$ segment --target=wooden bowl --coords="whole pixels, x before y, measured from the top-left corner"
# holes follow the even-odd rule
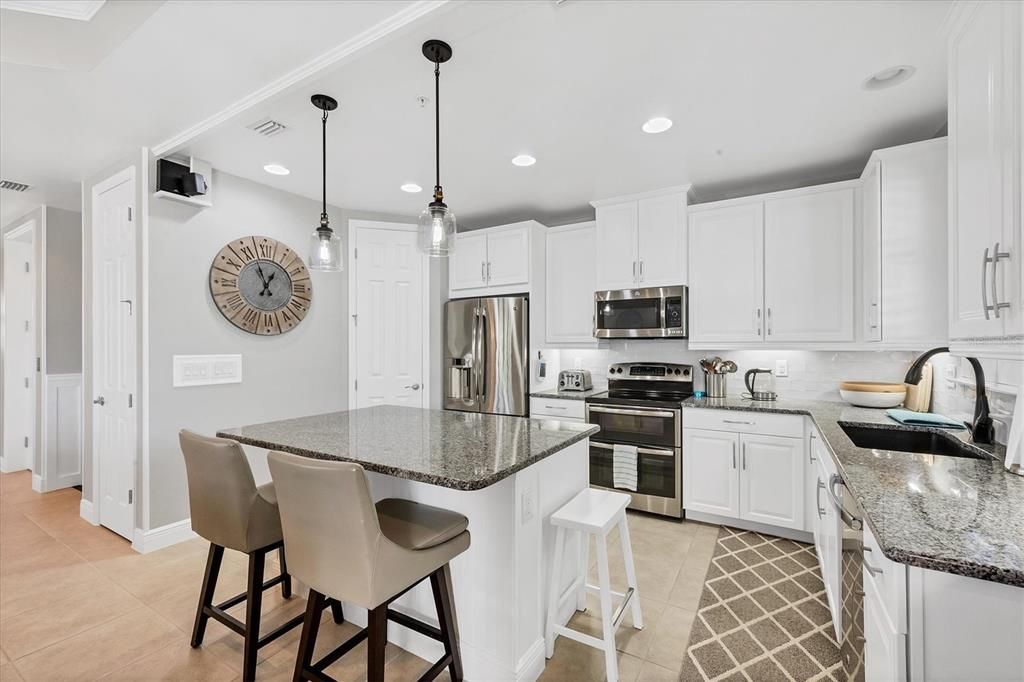
[[[841,396],[847,403],[857,406],[876,408],[889,408],[898,406],[903,402],[906,396],[906,385],[902,383],[870,382],[850,381],[841,383],[839,387]]]

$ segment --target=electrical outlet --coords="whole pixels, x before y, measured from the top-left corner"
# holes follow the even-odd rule
[[[775,363],[775,368],[774,375],[777,377],[788,377],[788,361],[785,359],[778,359]]]

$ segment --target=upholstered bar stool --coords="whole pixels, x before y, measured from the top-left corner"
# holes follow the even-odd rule
[[[311,587],[293,680],[331,680],[323,671],[362,641],[368,639],[367,678],[370,682],[383,681],[388,619],[443,643],[445,654],[420,679],[432,680],[447,667],[453,680],[463,679],[449,562],[469,547],[468,518],[454,512],[401,499],[384,499],[374,505],[363,468],[356,463],[324,461],[273,451],[267,458],[279,499],[285,546],[294,576]],[[368,626],[316,662],[312,661],[319,624],[319,605],[327,597],[354,603],[368,610]],[[439,628],[388,608],[389,604],[429,577],[438,614]]]
[[[257,487],[247,460],[239,443],[232,440],[202,436],[182,429],[179,438],[186,465],[192,529],[211,543],[190,645],[195,649],[202,644],[208,619],[212,617],[244,638],[243,661],[243,681],[254,680],[258,650],[303,622],[303,616],[299,615],[260,638],[259,629],[263,591],[280,584],[284,598],[290,598],[292,590],[283,547],[280,518],[273,483]],[[213,599],[225,548],[248,554],[248,579],[246,591],[214,606]],[[264,582],[266,555],[277,549],[282,570],[279,575]],[[243,623],[225,611],[246,601],[246,619]],[[336,622],[344,622],[340,602],[332,601],[331,605]]]

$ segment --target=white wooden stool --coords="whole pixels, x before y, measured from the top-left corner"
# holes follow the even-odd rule
[[[625,510],[631,499],[628,495],[606,490],[588,489],[582,491],[551,516],[551,523],[557,528],[554,561],[550,581],[545,633],[546,658],[553,656],[555,637],[562,635],[604,651],[608,682],[616,682],[618,677],[615,635],[623,617],[627,605],[631,606],[634,628],[643,629],[643,624],[630,540]],[[603,637],[599,639],[556,623],[559,608],[567,599],[575,597],[578,610],[585,609],[587,590],[599,594]],[[581,575],[560,595],[559,586],[567,531],[578,532],[583,549]],[[625,593],[613,592],[610,585],[607,544],[607,534],[618,524],[628,588]],[[587,585],[588,559],[590,536],[595,536],[597,545],[599,586]],[[612,608],[612,596],[623,599],[614,614]]]

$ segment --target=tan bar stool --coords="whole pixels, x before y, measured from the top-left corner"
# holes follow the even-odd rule
[[[369,682],[383,681],[388,619],[443,643],[445,654],[420,679],[432,680],[448,667],[452,680],[463,680],[463,674],[449,562],[469,547],[468,518],[454,512],[401,499],[386,499],[373,504],[363,467],[355,463],[326,461],[272,451],[267,458],[279,499],[284,537],[294,576],[311,587],[293,680],[330,680],[323,671],[362,641],[368,638],[367,675]],[[320,619],[319,614],[325,595],[362,606],[368,610],[368,626],[316,662],[312,661]],[[439,628],[387,608],[389,604],[429,577],[438,614]]]
[[[202,436],[182,429],[179,439],[186,466],[192,529],[211,543],[190,645],[195,649],[202,644],[208,619],[212,617],[244,638],[243,663],[243,681],[254,680],[258,650],[303,622],[303,615],[297,616],[260,638],[259,629],[263,591],[280,583],[284,599],[291,598],[291,582],[286,563],[277,501],[272,483],[257,487],[247,460],[239,443],[232,440]],[[248,581],[246,591],[214,606],[213,598],[225,548],[248,554]],[[281,573],[264,583],[265,557],[276,548],[279,552]],[[225,611],[246,601],[246,619],[243,623]],[[334,617],[339,624],[344,621],[340,602],[330,601]]]

